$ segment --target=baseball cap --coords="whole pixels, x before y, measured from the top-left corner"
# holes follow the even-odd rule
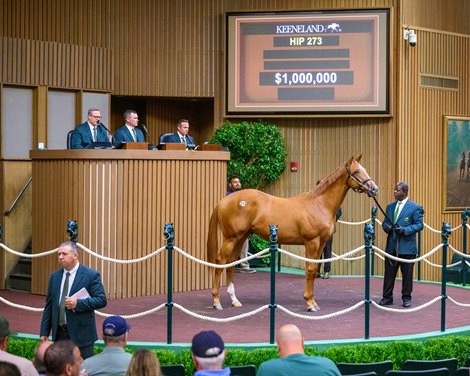
[[[205,358],[215,357],[219,355],[223,352],[224,348],[224,343],[222,339],[216,332],[211,330],[212,331],[202,331],[194,336],[192,340],[192,345],[191,350],[194,355],[198,357]]]
[[[9,324],[8,320],[5,317],[1,316],[0,317],[0,336],[5,337],[3,336],[8,336],[10,335]]]
[[[125,333],[131,329],[131,327],[122,316],[109,316],[103,323],[103,335],[109,336],[113,336],[115,337],[120,336]]]

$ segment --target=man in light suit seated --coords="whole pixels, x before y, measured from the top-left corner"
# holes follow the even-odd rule
[[[166,143],[184,143],[187,145],[194,145],[195,143],[193,138],[188,134],[189,132],[189,121],[185,119],[180,119],[177,123],[177,132],[174,133],[165,140]]]
[[[76,126],[76,127],[72,133],[71,140],[71,149],[93,149],[93,142],[109,142],[107,129],[101,124],[101,118],[100,109],[93,108],[88,110],[87,121],[82,124]]]
[[[115,147],[117,148],[121,147],[123,143],[128,142],[145,142],[145,137],[142,131],[137,128],[139,120],[136,111],[132,110],[126,110],[123,116],[125,120],[125,124],[116,130],[114,135],[114,139]]]

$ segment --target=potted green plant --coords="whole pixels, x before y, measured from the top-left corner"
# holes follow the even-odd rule
[[[209,143],[217,143],[229,149],[231,157],[227,167],[227,177],[235,176],[239,177],[244,188],[265,189],[280,178],[286,167],[286,159],[287,153],[283,136],[279,128],[275,125],[259,120],[254,122],[244,121],[240,123],[225,122],[215,133]],[[253,233],[250,237],[250,253],[256,253],[269,247],[269,242]],[[269,263],[269,256],[259,260],[255,259],[249,261],[251,266],[263,266]]]

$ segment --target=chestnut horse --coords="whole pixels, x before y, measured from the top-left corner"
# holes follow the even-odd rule
[[[318,259],[326,242],[332,236],[335,222],[335,216],[350,188],[359,193],[365,192],[369,197],[376,196],[378,188],[361,165],[360,156],[354,160],[353,156],[324,179],[312,190],[290,198],[279,198],[257,190],[249,189],[238,191],[227,196],[218,203],[211,216],[207,244],[208,260],[213,263],[224,264],[236,261],[240,255],[242,245],[251,233],[255,233],[265,239],[269,239],[269,225],[278,225],[278,240],[280,244],[295,245],[305,245],[307,258]],[[306,279],[304,295],[308,311],[315,311],[319,309],[313,295],[315,274],[319,264],[306,262]],[[214,308],[221,310],[219,291],[223,269],[215,268],[215,274],[212,291]],[[232,300],[232,306],[242,306],[236,297],[233,282],[233,267],[227,269],[227,290]],[[218,225],[223,235],[223,243],[218,256]]]

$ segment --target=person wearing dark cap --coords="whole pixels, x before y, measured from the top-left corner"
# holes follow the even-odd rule
[[[101,353],[87,359],[82,363],[81,368],[89,376],[125,375],[133,355],[124,351],[128,338],[128,331],[132,328],[122,316],[109,316],[103,323],[103,339],[105,346]]]
[[[192,351],[192,358],[196,369],[195,376],[225,376],[230,375],[230,367],[223,368],[223,364],[225,359],[225,349],[223,340],[216,332],[211,330],[212,331],[202,331],[194,336],[192,340],[191,353]]]
[[[8,320],[4,317],[0,315],[0,361],[3,361],[15,364],[20,370],[22,375],[33,376],[37,376],[38,374],[33,364],[30,360],[11,354],[7,352],[7,345],[8,339],[11,333],[9,328],[9,324]]]

